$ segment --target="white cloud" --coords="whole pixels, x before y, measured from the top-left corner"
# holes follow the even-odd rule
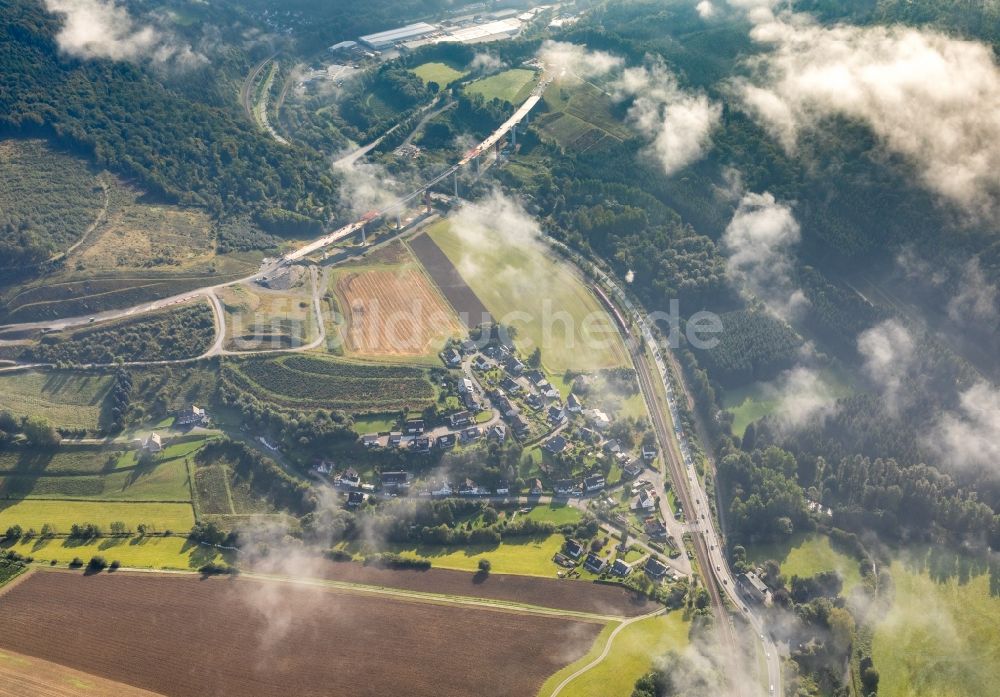
[[[497,57],[489,53],[481,52],[476,54],[469,64],[469,69],[474,72],[491,72],[501,69],[505,64]]]
[[[635,97],[629,112],[629,119],[641,133],[652,141],[651,148],[667,175],[671,175],[703,157],[711,144],[711,132],[721,118],[721,106],[713,102],[704,94],[682,90],[675,77],[662,62],[654,62],[648,66],[626,69],[615,85],[618,98]]]
[[[147,59],[157,63],[190,67],[204,62],[205,58],[167,32],[150,25],[136,22],[125,7],[114,0],[44,0],[47,11],[64,16],[64,22],[56,37],[60,50],[75,57],[87,59],[98,58],[133,61]]]
[[[727,273],[732,283],[760,298],[776,314],[787,320],[808,301],[792,281],[792,249],[800,240],[800,228],[789,206],[777,202],[772,194],[766,192],[762,194],[750,193],[744,195],[722,238],[722,246],[728,256]]]
[[[716,12],[715,6],[708,0],[702,0],[696,5],[696,9],[700,17],[707,19],[713,17]]]
[[[900,409],[908,403],[911,390],[907,387],[916,381],[918,376],[914,375],[917,361],[916,345],[912,335],[898,320],[889,319],[863,332],[858,336],[857,343],[858,350],[864,361],[863,367],[865,372],[883,396],[887,407],[892,414],[898,414]]]
[[[793,149],[802,131],[815,126],[821,117],[839,115],[865,122],[888,149],[911,160],[926,187],[973,215],[994,216],[1000,204],[1000,71],[991,48],[981,43],[956,39],[937,32],[897,26],[860,27],[844,25],[823,28],[801,13],[759,22],[750,36],[773,49],[753,59],[754,78],[737,80],[736,88],[745,103],[789,150]]]
[[[955,467],[986,467],[1000,470],[1000,391],[987,383],[981,382],[974,385],[960,395],[958,412],[949,412],[940,417],[930,434],[924,440],[925,446],[937,453],[943,461]]]
[[[583,46],[566,42],[558,42],[550,40],[545,40],[538,52],[538,57],[546,66],[548,70],[559,75],[568,74],[583,79],[588,79],[605,75],[622,67],[624,63],[622,58],[603,51],[592,51]]]
[[[998,288],[987,280],[977,259],[973,258],[964,265],[957,294],[948,302],[948,315],[954,322],[967,325],[987,322],[994,326],[998,318]]]
[[[823,380],[819,371],[803,366],[798,366],[785,372],[775,381],[765,386],[765,392],[772,398],[778,399],[778,406],[774,414],[782,428],[796,429],[827,418],[836,412],[836,396],[830,386]]]

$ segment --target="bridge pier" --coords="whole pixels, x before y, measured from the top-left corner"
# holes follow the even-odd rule
[[[454,197],[457,198],[459,197],[458,176],[458,170],[455,171],[453,175],[454,191]]]
[[[517,124],[516,123],[512,125],[511,134],[511,145],[512,151],[516,146]]]

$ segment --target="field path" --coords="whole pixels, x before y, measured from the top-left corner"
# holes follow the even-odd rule
[[[610,651],[614,641],[618,634],[630,625],[637,622],[651,618],[664,613],[665,609],[661,609],[646,615],[640,616],[621,622],[610,634],[600,655],[588,664],[564,679],[551,693],[548,697],[555,697],[571,682],[580,676],[596,667],[606,659]]]

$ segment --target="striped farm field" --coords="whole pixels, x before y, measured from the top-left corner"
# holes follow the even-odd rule
[[[59,427],[96,429],[100,427],[104,401],[113,384],[113,376],[105,375],[54,371],[45,373],[39,372],[25,372],[0,375],[0,404],[15,416],[40,416]]]
[[[240,389],[290,408],[335,408],[349,410],[373,410],[390,411],[407,407],[419,409],[434,401],[436,391],[428,378],[427,371],[417,367],[368,364],[310,356],[287,355],[275,358],[255,358],[225,363],[224,376]]]
[[[345,336],[348,352],[361,356],[386,357],[408,357],[435,354],[448,338],[460,332],[460,325],[453,311],[422,271],[414,268],[375,268],[345,273],[339,277],[336,287],[347,322]]]

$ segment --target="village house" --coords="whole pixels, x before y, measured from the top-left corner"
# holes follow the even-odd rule
[[[621,450],[621,446],[620,442],[616,439],[612,439],[605,442],[602,449],[605,453],[612,454],[618,454]]]
[[[505,364],[506,368],[514,375],[520,375],[525,369],[525,365],[518,359],[512,356]]]
[[[480,439],[482,435],[481,429],[475,426],[472,426],[465,429],[461,432],[461,439],[463,443],[469,443],[474,442]]]
[[[148,453],[158,453],[162,451],[162,441],[160,435],[156,433],[152,433],[142,442],[142,450]]]
[[[557,434],[557,435],[551,438],[545,443],[544,448],[549,452],[553,454],[559,454],[566,450],[568,443],[562,435]]]
[[[616,559],[612,565],[610,571],[612,575],[618,576],[623,578],[628,576],[632,572],[632,567],[622,559]]]
[[[507,496],[510,492],[510,488],[509,483],[505,480],[500,480],[496,486],[495,493],[499,496]]]
[[[505,376],[499,385],[510,394],[518,394],[522,389],[521,385],[509,376]]]
[[[749,571],[738,576],[738,583],[741,590],[753,601],[762,604],[767,604],[770,592],[768,587],[759,577],[754,571]]]
[[[542,483],[540,479],[534,479],[532,486],[530,490],[530,494],[534,496],[538,496],[542,495],[544,491]]]
[[[575,560],[581,556],[584,550],[583,545],[578,541],[574,539],[567,539],[564,546],[565,552],[569,557]]]
[[[559,480],[554,483],[554,491],[557,496],[568,496],[574,494],[577,490],[576,482],[570,479],[562,479],[564,480]]]
[[[448,366],[453,368],[461,365],[462,358],[459,352],[453,348],[448,348],[441,355],[443,362]]]
[[[473,368],[477,370],[482,372],[488,370],[490,367],[490,362],[483,356],[477,355],[473,362]]]
[[[464,354],[471,354],[475,353],[478,348],[476,342],[470,339],[467,339],[462,342],[461,347],[461,352]]]
[[[502,423],[495,423],[490,430],[490,436],[497,439],[501,443],[505,441],[506,437],[506,425]]]
[[[600,574],[605,570],[607,563],[605,559],[590,551],[584,563],[584,568],[588,571],[595,574]]]
[[[410,419],[405,422],[405,432],[410,435],[421,434],[425,431],[425,425],[423,419]]]
[[[584,415],[587,420],[592,426],[598,430],[603,431],[610,427],[611,423],[611,420],[606,413],[598,409],[590,409],[585,412]]]
[[[369,448],[374,447],[378,445],[378,434],[370,433],[372,434],[366,434],[362,436],[362,442],[365,447]]]
[[[653,538],[665,537],[667,531],[662,522],[654,516],[650,516],[645,519],[643,524],[645,533]]]
[[[175,419],[174,425],[183,427],[204,425],[208,419],[206,411],[202,408],[195,405],[191,405],[179,411]]]
[[[345,487],[356,488],[360,487],[361,481],[360,474],[352,467],[348,467],[339,477],[335,478],[335,484]]]
[[[655,497],[645,488],[640,490],[637,497],[633,501],[631,508],[634,510],[642,510],[649,511],[655,508]]]
[[[466,426],[472,422],[472,415],[466,409],[449,415],[449,422],[452,428],[458,428]]]
[[[458,387],[460,393],[465,394],[469,394],[474,392],[474,384],[470,378],[466,377],[461,380]]]
[[[546,380],[545,376],[541,371],[536,369],[531,370],[526,372],[525,375],[532,384],[537,386]]]
[[[604,489],[606,482],[604,475],[600,474],[594,474],[584,479],[584,490],[588,493],[595,492]]]
[[[634,478],[640,475],[644,468],[642,462],[637,459],[629,461],[623,468],[623,475],[629,478]]]
[[[393,491],[398,491],[408,489],[410,485],[410,476],[408,472],[402,471],[394,472],[383,472],[380,477],[383,488]]]
[[[552,405],[549,409],[547,415],[548,421],[554,426],[560,425],[567,420],[562,408],[558,405]]]
[[[436,440],[437,447],[445,449],[453,448],[456,444],[456,438],[455,434],[450,433],[439,436]]]
[[[659,581],[663,579],[667,573],[668,567],[654,556],[650,556],[643,567],[645,572],[653,579]]]
[[[403,434],[399,431],[394,431],[389,433],[388,443],[390,447],[398,447],[401,443]]]
[[[655,459],[658,453],[657,448],[653,445],[642,445],[642,456],[643,460],[647,461],[651,461]]]
[[[540,410],[544,406],[544,402],[538,395],[534,394],[529,394],[525,399],[525,403],[532,409],[536,411]]]
[[[367,497],[367,495],[359,491],[352,491],[348,493],[347,500],[347,507],[356,508],[364,503]]]
[[[567,409],[572,413],[582,413],[582,404],[575,394],[571,393],[567,400]]]
[[[530,429],[530,424],[521,414],[515,414],[512,420],[512,427],[515,433],[520,437],[528,433]]]

